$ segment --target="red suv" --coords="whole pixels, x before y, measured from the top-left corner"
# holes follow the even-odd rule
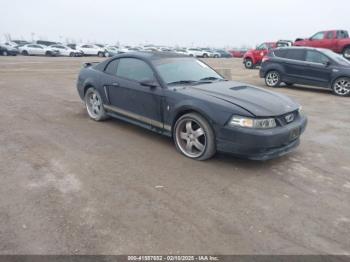
[[[267,54],[270,49],[277,47],[277,43],[275,42],[265,42],[256,47],[256,49],[252,49],[246,52],[243,58],[243,62],[246,68],[248,69],[252,69],[256,66],[261,64],[262,60],[263,57]]]

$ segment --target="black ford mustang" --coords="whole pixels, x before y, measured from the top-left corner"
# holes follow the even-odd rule
[[[77,86],[80,97],[85,103],[89,116],[96,121],[103,120],[110,116],[118,118],[168,136],[173,137],[177,149],[184,155],[193,159],[204,160],[213,156],[216,151],[226,152],[238,156],[256,160],[264,160],[274,158],[286,154],[298,146],[301,134],[305,129],[307,120],[300,110],[300,106],[288,97],[245,84],[226,80],[220,75],[203,62],[194,58],[169,53],[153,52],[136,52],[119,55],[97,64],[87,63],[80,73],[78,79]]]

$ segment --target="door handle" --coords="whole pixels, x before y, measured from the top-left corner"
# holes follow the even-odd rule
[[[111,84],[112,86],[119,87],[119,83],[115,82]]]

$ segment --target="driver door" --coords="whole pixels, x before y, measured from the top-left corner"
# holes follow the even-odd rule
[[[115,113],[128,118],[135,120],[148,127],[155,128],[163,128],[162,105],[163,99],[162,95],[163,91],[155,78],[153,69],[145,62],[139,59],[133,58],[122,58],[112,60],[105,69],[104,86],[110,106],[106,106],[107,110],[113,111]],[[140,83],[145,80],[155,83],[155,87],[146,86]]]

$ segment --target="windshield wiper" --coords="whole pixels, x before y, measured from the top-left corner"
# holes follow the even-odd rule
[[[175,85],[180,84],[178,85],[183,84],[191,84],[196,83],[199,81],[191,80],[178,80],[180,81],[176,81],[172,82],[166,84],[171,85]]]

